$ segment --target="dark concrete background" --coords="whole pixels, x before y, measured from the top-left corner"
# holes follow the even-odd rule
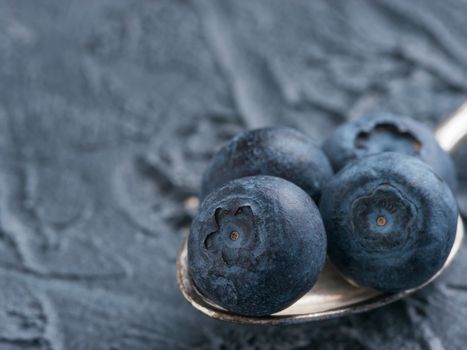
[[[107,349],[465,349],[467,342],[467,248],[438,282],[411,297],[373,312],[326,322],[284,327],[245,327],[212,320],[195,311],[179,294],[175,279],[176,253],[193,215],[192,202],[204,167],[216,148],[238,131],[265,125],[284,124],[303,130],[320,142],[338,124],[367,112],[385,111],[406,114],[433,126],[467,97],[467,0],[424,1],[384,0],[257,1],[27,0],[0,0],[0,349]],[[467,208],[467,146],[455,156],[461,178],[460,201]]]

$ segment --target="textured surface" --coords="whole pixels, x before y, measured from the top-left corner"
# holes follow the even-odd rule
[[[382,111],[410,115],[432,126],[467,97],[466,0],[426,1],[383,0],[251,1],[47,0],[0,0],[0,349],[22,349],[290,349],[463,349],[467,341],[467,247],[439,281],[409,299],[370,313],[321,323],[286,327],[244,327],[209,320],[187,304],[177,290],[175,279],[175,257],[192,215],[201,174],[214,150],[239,130],[268,125],[291,125],[313,136],[320,143],[337,124],[361,114]],[[467,206],[467,146],[454,157],[461,173],[460,201],[464,211]]]

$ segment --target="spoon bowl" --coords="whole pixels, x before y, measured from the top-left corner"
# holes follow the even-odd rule
[[[450,254],[444,265],[430,281],[416,288],[396,293],[385,293],[374,290],[353,285],[341,276],[328,260],[317,282],[311,290],[289,307],[275,314],[264,317],[254,317],[244,316],[232,313],[217,305],[202,295],[196,287],[189,273],[187,258],[187,243],[185,238],[177,260],[177,278],[179,287],[184,297],[197,309],[208,316],[221,320],[247,324],[290,324],[327,319],[371,310],[403,298],[412,293],[422,288],[439,276],[452,261],[461,247],[464,234],[463,221],[459,216],[456,237]]]
[[[324,269],[321,273],[317,282],[312,289],[292,305],[282,311],[266,317],[252,317],[239,315],[228,311],[217,305],[202,295],[195,285],[189,273],[187,258],[187,242],[185,238],[177,259],[177,279],[179,287],[183,295],[192,306],[208,316],[220,320],[246,324],[288,324],[306,322],[327,319],[371,310],[403,298],[424,287],[438,277],[448,266],[453,260],[461,248],[464,232],[462,219],[459,215],[457,223],[457,230],[455,240],[449,256],[442,268],[426,283],[416,288],[395,293],[387,293],[353,285],[337,272],[329,260],[326,263]],[[438,141],[445,150],[451,152],[467,134],[467,103],[462,106],[441,124],[435,132]]]

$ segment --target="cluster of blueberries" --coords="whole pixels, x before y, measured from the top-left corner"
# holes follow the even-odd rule
[[[457,205],[453,192],[456,186],[455,168],[450,157],[438,144],[431,130],[414,120],[390,115],[367,116],[337,128],[320,148],[304,134],[294,129],[279,127],[256,129],[239,135],[217,152],[203,177],[200,209],[192,224],[188,242],[188,260],[191,276],[199,291],[213,302],[234,313],[258,317],[273,314],[291,305],[313,287],[323,267],[327,256],[342,275],[354,284],[382,291],[393,292],[414,288],[428,282],[444,264],[453,245],[457,224]]]

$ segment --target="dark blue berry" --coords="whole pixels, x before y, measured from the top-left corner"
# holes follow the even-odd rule
[[[246,176],[267,175],[281,177],[298,185],[317,202],[323,182],[333,174],[331,166],[321,149],[314,144],[306,135],[294,129],[283,127],[271,127],[269,128],[257,129],[243,133],[234,138],[216,153],[204,174],[202,182],[201,198],[228,181]]]
[[[283,179],[269,176],[254,176],[231,181],[210,194],[203,202],[192,224],[188,244],[188,259],[191,275],[198,289],[208,298],[226,309],[239,314],[253,316],[265,316],[279,311],[289,306],[309,290],[316,281],[325,261],[326,253],[326,238],[323,223],[317,207],[308,195],[296,185]]]
[[[347,277],[360,285],[384,291],[396,291],[414,288],[428,281],[443,265],[449,254],[456,234],[457,208],[455,199],[449,187],[427,164],[414,157],[398,153],[386,152],[360,159],[349,164],[340,171],[324,186],[320,204],[320,208],[328,238],[328,255],[337,268]]]
[[[443,177],[451,188],[455,192],[457,184],[454,164],[450,156],[438,144],[432,131],[421,123],[412,119],[385,114],[366,116],[357,120],[349,122],[336,129],[324,143],[323,148],[335,171],[339,170],[351,161],[373,154],[388,151],[398,152],[417,157],[431,166],[439,175]]]

